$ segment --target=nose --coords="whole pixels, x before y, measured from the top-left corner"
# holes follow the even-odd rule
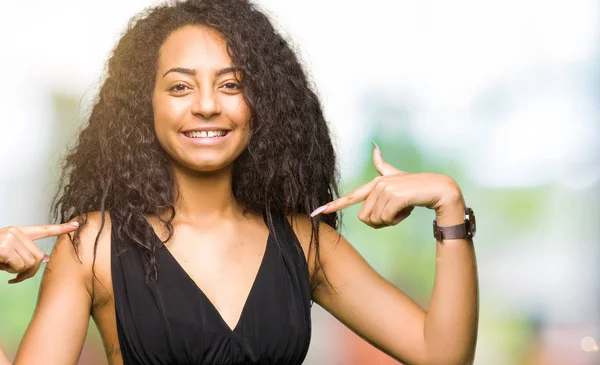
[[[201,87],[196,95],[192,109],[192,114],[200,116],[206,119],[210,119],[212,117],[221,113],[221,108],[216,92],[209,85]]]

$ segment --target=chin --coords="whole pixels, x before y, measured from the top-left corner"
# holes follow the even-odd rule
[[[238,154],[224,156],[220,154],[220,156],[215,156],[212,158],[205,158],[209,156],[201,156],[204,158],[199,158],[199,156],[179,156],[175,158],[171,158],[176,169],[178,169],[190,172],[209,173],[223,172],[231,170]]]
[[[214,162],[206,161],[201,163],[196,162],[184,163],[183,166],[184,168],[193,172],[204,173],[214,173],[218,172],[229,171],[232,167],[232,163]],[[181,165],[183,164],[178,164]]]
[[[178,145],[174,148],[166,149],[175,168],[188,172],[211,173],[227,171],[231,170],[235,161],[244,150],[247,144],[240,141],[234,145],[224,146],[218,147],[214,146],[204,147],[193,146],[192,148],[186,145]]]

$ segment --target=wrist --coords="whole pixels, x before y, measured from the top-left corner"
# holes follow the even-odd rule
[[[433,234],[437,241],[441,241],[457,239],[464,239],[473,238],[476,233],[476,221],[474,211],[470,208],[465,208],[464,214],[462,218],[464,221],[454,224],[448,222],[456,221],[454,213],[437,217],[442,219],[442,223],[438,222],[436,218],[433,223]]]
[[[462,195],[459,194],[459,196],[455,198],[447,200],[438,207],[435,211],[437,224],[440,226],[450,226],[459,224],[464,222],[465,218],[465,213],[466,205],[463,200]]]

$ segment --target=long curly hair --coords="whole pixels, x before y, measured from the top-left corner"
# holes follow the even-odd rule
[[[106,210],[123,225],[114,233],[142,251],[147,282],[151,284],[157,280],[156,251],[173,236],[174,203],[177,187],[169,157],[159,144],[154,131],[152,99],[160,47],[173,30],[190,25],[206,26],[220,32],[226,41],[228,54],[235,66],[243,69],[242,88],[244,97],[250,108],[252,133],[246,148],[234,163],[232,189],[236,200],[248,209],[262,213],[273,233],[273,215],[305,214],[338,196],[336,158],[329,131],[317,96],[311,87],[295,53],[263,13],[247,0],[189,0],[147,9],[133,18],[109,58],[104,79],[91,111],[87,125],[82,129],[75,144],[67,153],[51,212],[54,221],[64,222],[77,218],[83,228],[89,212],[100,211],[102,216],[101,233]],[[312,280],[320,268],[318,233],[321,220],[338,230],[338,214],[328,214],[311,220],[312,234],[309,252],[314,252],[319,269],[314,271]],[[145,217],[156,214],[169,233],[168,238],[162,243],[155,240]],[[71,240],[77,251],[80,229]],[[94,243],[94,260],[99,237],[99,232]]]

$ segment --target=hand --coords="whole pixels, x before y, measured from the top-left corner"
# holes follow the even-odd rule
[[[337,199],[315,210],[311,215],[311,218],[321,213],[332,213],[363,201],[365,201],[358,215],[359,219],[373,228],[379,228],[396,225],[408,217],[416,205],[435,210],[438,216],[450,206],[457,207],[454,211],[460,211],[460,206],[464,206],[461,191],[453,179],[445,175],[430,173],[410,173],[402,171],[385,162],[379,148],[376,144],[373,153],[373,164],[380,175],[368,183]],[[461,212],[464,216],[464,207]]]
[[[28,226],[17,227],[13,226],[0,229],[0,270],[19,274],[8,282],[11,283],[17,283],[27,279],[33,277],[38,270],[42,262],[46,262],[50,259],[35,245],[34,240],[55,236],[74,231],[78,226],[77,222],[71,223]]]

